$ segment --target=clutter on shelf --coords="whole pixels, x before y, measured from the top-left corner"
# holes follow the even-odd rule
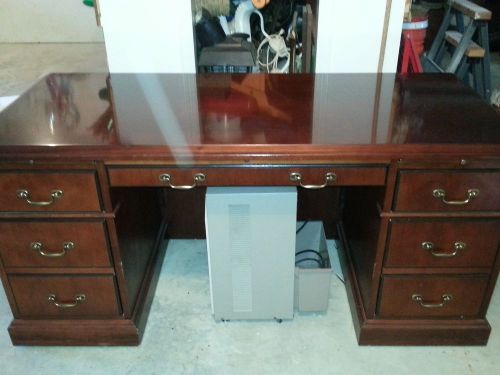
[[[193,0],[193,7],[196,37],[196,53],[199,72],[227,73],[238,73],[262,72],[269,73],[308,73],[314,71],[315,18],[313,14],[314,1],[308,0]]]
[[[427,11],[417,5],[413,4],[412,0],[406,0],[402,29],[401,48],[398,70],[401,73],[407,73],[411,72],[416,73],[421,73],[423,70],[420,59],[424,51],[424,44],[429,23]]]

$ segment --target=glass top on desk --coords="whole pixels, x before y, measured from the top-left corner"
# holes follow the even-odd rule
[[[458,82],[450,75],[419,75],[400,77],[392,74],[282,75],[230,75],[102,74],[52,74],[40,80],[14,103],[0,114],[0,146],[149,146],[188,147],[220,145],[355,145],[412,144],[500,144],[500,116],[469,89]]]

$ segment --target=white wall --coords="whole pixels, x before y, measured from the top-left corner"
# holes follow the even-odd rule
[[[101,20],[105,37],[109,68],[111,72],[143,72],[184,73],[195,72],[194,42],[190,0],[144,0],[140,2],[133,0],[100,0]]]
[[[81,0],[0,0],[0,43],[9,43],[80,42],[103,42],[102,30],[96,25],[95,14],[93,9],[84,5]]]
[[[341,73],[348,72],[358,73],[378,71],[381,49],[386,7],[390,6],[390,15],[383,66],[381,71],[395,73],[399,48],[405,0],[382,0],[356,1],[334,0],[319,0],[318,34],[316,66],[316,71],[324,73],[335,72]]]

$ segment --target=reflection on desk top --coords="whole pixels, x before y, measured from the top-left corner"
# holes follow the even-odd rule
[[[500,116],[472,91],[450,75],[430,75],[398,76],[391,74],[283,75],[232,75],[98,74],[52,74],[42,79],[0,114],[0,152],[15,150],[17,145],[34,150],[89,147],[104,153],[125,149],[208,149],[215,147],[246,147],[249,152],[265,146],[330,147],[354,146],[391,147],[399,145],[500,145]]]

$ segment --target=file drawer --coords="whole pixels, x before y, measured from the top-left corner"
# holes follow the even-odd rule
[[[101,276],[91,276],[83,275],[61,276],[10,275],[9,279],[17,306],[21,317],[34,317],[38,318],[49,317],[53,318],[76,317],[115,317],[120,314],[113,275]]]
[[[433,318],[475,318],[479,315],[489,276],[482,276],[383,276],[378,311],[378,317],[383,318],[414,318],[418,319]]]
[[[8,268],[15,267],[107,267],[111,265],[104,223],[100,221],[73,221],[69,222],[57,221],[0,221],[0,254],[4,267]]]

